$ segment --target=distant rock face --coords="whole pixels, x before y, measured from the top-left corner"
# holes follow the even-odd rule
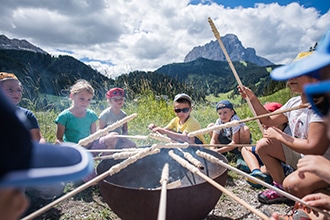
[[[221,38],[221,39],[226,49],[231,61],[245,61],[250,62],[256,64],[260,66],[264,66],[273,65],[273,63],[266,59],[256,55],[255,49],[251,48],[244,48],[241,42],[236,35],[232,34],[228,34]],[[193,48],[185,57],[184,62],[189,62],[197,59],[201,57],[212,60],[221,61],[226,61],[225,56],[220,47],[218,41],[215,40],[208,43],[203,46],[198,46]]]
[[[48,53],[44,51],[40,48],[33,45],[27,41],[26,40],[10,39],[5,36],[5,35],[0,35],[0,49],[6,49],[19,50],[23,50],[35,52],[39,53],[48,54]]]

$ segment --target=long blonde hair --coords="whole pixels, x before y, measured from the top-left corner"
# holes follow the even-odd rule
[[[94,96],[94,90],[92,86],[91,86],[89,82],[83,79],[79,79],[81,80],[78,80],[75,84],[71,86],[70,93],[71,94],[73,95],[85,90],[86,91],[90,94]]]

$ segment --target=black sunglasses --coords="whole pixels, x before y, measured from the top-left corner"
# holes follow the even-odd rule
[[[181,108],[176,108],[173,110],[177,113],[184,112],[182,113],[187,113],[189,110],[189,108],[185,108],[179,109]]]
[[[322,117],[324,117],[329,114],[330,107],[329,104],[329,97],[330,97],[328,93],[330,93],[330,80],[314,84],[307,85],[305,88],[305,92],[309,103],[310,103],[312,108],[316,113]]]

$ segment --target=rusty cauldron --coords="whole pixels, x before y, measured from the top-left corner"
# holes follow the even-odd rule
[[[169,149],[162,149],[160,153],[142,158],[114,175],[106,177],[104,180],[99,182],[99,185],[102,196],[111,209],[123,220],[152,220],[157,219],[161,190],[160,180],[163,167],[165,163],[169,163],[169,178],[167,187],[166,220],[200,220],[207,216],[209,212],[213,209],[221,196],[222,192],[197,175],[192,173],[183,167],[168,154]],[[190,146],[182,151],[188,152],[203,164],[202,172],[220,184],[224,186],[227,178],[227,169],[217,164],[212,163],[196,155],[196,150],[200,150],[210,154],[223,161],[227,162],[226,158],[222,155],[207,149]],[[114,165],[121,162],[122,160],[107,159],[100,162],[97,168],[97,173],[100,174],[108,170]],[[173,149],[176,154],[183,157],[183,153],[177,149]]]

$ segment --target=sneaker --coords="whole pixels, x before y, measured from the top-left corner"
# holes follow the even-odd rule
[[[269,184],[272,184],[273,182],[272,177],[269,175],[260,171],[261,170],[254,170],[250,175],[263,181]],[[259,189],[263,187],[262,185],[256,182],[251,179],[247,178],[247,180],[246,180],[248,184],[255,188]]]
[[[269,189],[268,189],[263,192],[258,194],[258,200],[260,203],[267,204],[279,204],[284,203],[291,206],[294,205],[294,201],[291,200],[283,196],[279,195],[276,191]]]
[[[290,175],[293,171],[294,173],[294,170],[291,166],[284,163],[281,163],[282,167],[283,167],[283,171],[285,175],[286,176]]]
[[[237,158],[236,164],[236,168],[237,168],[247,173],[250,173],[251,172],[249,168],[244,160],[239,158],[238,160]]]

